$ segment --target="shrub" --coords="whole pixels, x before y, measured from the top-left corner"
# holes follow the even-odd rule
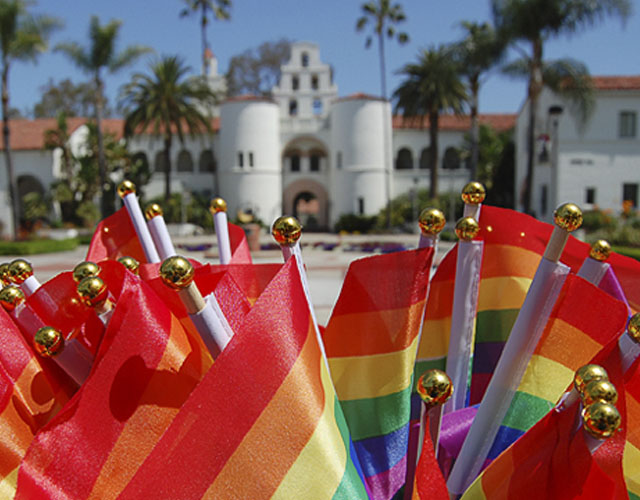
[[[376,216],[367,216],[352,214],[343,214],[338,220],[335,225],[335,231],[338,232],[342,231],[351,232],[368,233],[376,226]]]
[[[28,255],[73,250],[78,246],[79,242],[77,238],[62,239],[64,240],[44,239],[37,239],[21,241],[0,241],[0,255]]]
[[[607,230],[612,230],[616,229],[618,222],[617,218],[612,213],[599,210],[598,209],[583,212],[583,220],[582,227],[588,232],[596,231],[604,229]]]

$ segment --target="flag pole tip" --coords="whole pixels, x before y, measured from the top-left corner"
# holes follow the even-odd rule
[[[436,208],[426,208],[420,214],[418,222],[420,228],[423,235],[428,236],[434,236],[440,233],[443,229],[446,223],[445,217],[442,211]]]
[[[5,262],[0,264],[0,281],[2,285],[2,286],[6,286],[12,283],[10,279],[9,270],[9,265],[11,265],[7,262]]]
[[[34,336],[34,342],[35,348],[38,354],[44,357],[51,357],[61,352],[64,347],[64,339],[60,331],[50,326],[46,326],[39,329]]]
[[[621,422],[621,418],[620,414],[615,406],[611,404],[603,402],[598,402],[586,407],[583,413],[583,427],[591,436],[601,440],[611,437],[620,426]]]
[[[302,235],[302,226],[298,220],[292,216],[281,216],[275,220],[272,226],[272,235],[278,244],[282,246],[292,246],[296,244]]]
[[[124,180],[119,184],[117,188],[117,192],[121,199],[122,198],[123,198],[129,194],[134,193],[136,193],[136,187],[134,183],[128,180]]]
[[[160,276],[165,285],[178,290],[184,289],[190,285],[194,278],[195,272],[194,268],[190,262],[185,258],[181,256],[173,256],[164,260],[160,268]]]
[[[21,288],[15,285],[8,285],[3,288],[0,292],[0,303],[4,309],[8,312],[12,311],[25,300],[25,295]]]
[[[87,277],[94,276],[98,276],[100,273],[100,267],[96,263],[89,261],[83,261],[75,266],[72,273],[73,280],[78,283]]]
[[[88,276],[80,281],[77,287],[77,292],[84,304],[90,307],[95,307],[106,301],[108,293],[107,286],[101,278],[97,276]]]
[[[583,218],[581,209],[576,205],[572,203],[566,203],[559,206],[554,213],[554,221],[557,226],[568,232],[572,232],[579,228],[582,224]]]
[[[416,389],[421,398],[427,406],[436,406],[444,404],[452,395],[454,390],[452,382],[448,375],[444,371],[437,369],[430,369],[423,373],[418,380]]]
[[[608,374],[602,366],[593,364],[582,365],[575,373],[574,380],[574,385],[577,391],[582,395],[584,392],[586,385],[590,382],[596,380],[609,380]]]
[[[618,393],[615,386],[609,380],[593,380],[586,385],[582,396],[583,405],[586,407],[590,406],[596,402],[600,401],[615,405],[618,399]]]
[[[477,205],[483,203],[486,196],[486,190],[482,183],[476,181],[472,181],[465,185],[461,193],[461,198],[465,204]]]
[[[158,216],[163,216],[163,212],[162,208],[159,204],[155,203],[150,203],[145,209],[145,216],[147,220],[150,220]]]
[[[9,268],[9,277],[13,284],[20,284],[33,275],[33,269],[30,263],[23,259],[16,259],[10,263]]]
[[[468,217],[463,217],[458,220],[455,227],[455,232],[457,236],[460,240],[466,241],[470,241],[477,236],[480,228],[478,222],[472,217],[466,216]]]
[[[611,246],[608,241],[603,239],[599,239],[592,244],[589,255],[592,259],[602,262],[606,261],[609,257],[612,251]]]
[[[138,276],[139,268],[139,262],[134,258],[130,256],[124,256],[117,258],[118,262],[125,266],[129,271]]]
[[[209,210],[213,216],[216,213],[222,212],[226,212],[227,210],[227,204],[225,200],[220,197],[216,197],[210,200]]]

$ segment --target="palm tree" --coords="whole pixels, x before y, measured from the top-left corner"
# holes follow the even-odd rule
[[[409,37],[407,33],[403,32],[396,33],[396,29],[394,25],[398,24],[406,20],[402,5],[398,3],[392,5],[390,0],[373,0],[366,3],[361,6],[364,15],[357,20],[356,31],[362,31],[369,23],[373,23],[373,34],[368,35],[365,44],[366,48],[370,47],[373,40],[373,36],[377,36],[380,62],[381,88],[382,97],[387,99],[384,42],[385,36],[390,39],[396,38],[400,44],[404,44],[409,41]]]
[[[104,190],[108,185],[106,175],[106,164],[103,141],[102,120],[104,101],[104,91],[103,70],[114,73],[131,64],[142,55],[151,51],[150,48],[138,45],[129,46],[119,52],[115,52],[115,45],[121,24],[121,20],[113,20],[102,27],[97,16],[92,16],[90,21],[89,36],[89,46],[75,42],[58,44],[54,50],[64,52],[82,71],[92,76],[95,89],[95,117],[97,129],[99,177],[101,189],[101,213],[103,218],[108,215],[109,207],[109,199]]]
[[[27,3],[22,0],[0,0],[0,51],[2,60],[1,65],[1,83],[4,150],[11,205],[13,232],[14,240],[18,236],[18,218],[19,208],[17,196],[17,186],[13,168],[10,141],[9,73],[12,61],[35,61],[40,53],[46,51],[50,34],[62,25],[60,21],[52,17],[31,15],[27,10]]]
[[[141,133],[150,129],[152,134],[163,138],[164,145],[165,183],[165,199],[169,201],[171,192],[170,181],[171,172],[170,155],[173,133],[183,144],[186,130],[191,136],[211,129],[210,121],[202,111],[202,104],[214,104],[215,96],[203,78],[185,79],[185,75],[191,71],[178,56],[166,56],[151,64],[151,75],[138,73],[134,75],[132,81],[123,89],[121,102],[125,109],[124,135],[129,138],[136,133]]]
[[[429,157],[431,168],[430,197],[435,198],[438,193],[438,128],[439,115],[443,112],[461,113],[468,97],[459,73],[457,64],[453,59],[450,48],[441,45],[436,48],[432,47],[421,52],[417,63],[405,65],[400,71],[406,78],[395,91],[393,96],[396,100],[396,110],[401,110],[405,120],[419,120],[423,127],[428,117],[430,141]]]
[[[230,17],[231,0],[183,0],[187,6],[180,12],[180,16],[183,17],[200,12],[202,51],[202,59],[203,63],[202,70],[204,75],[206,70],[207,60],[206,52],[209,47],[206,36],[206,28],[209,22],[209,12],[211,12],[214,19],[223,20],[228,20]]]
[[[460,65],[460,71],[467,79],[470,96],[470,115],[471,121],[470,140],[471,180],[476,178],[479,153],[479,147],[478,143],[479,135],[478,109],[479,91],[481,84],[481,79],[492,67],[498,63],[504,51],[505,45],[490,24],[486,23],[479,24],[474,22],[463,21],[461,25],[466,34],[465,38],[454,45],[454,54]]]
[[[527,95],[529,114],[527,137],[527,168],[523,196],[523,207],[525,212],[531,213],[531,194],[533,182],[535,135],[538,99],[544,85],[543,74],[545,70],[543,55],[544,42],[554,36],[573,33],[582,28],[592,25],[608,16],[617,16],[624,20],[631,14],[631,1],[625,0],[492,0],[492,7],[494,24],[520,53],[527,65],[528,84]],[[523,42],[529,46],[530,52],[521,47],[517,42]]]

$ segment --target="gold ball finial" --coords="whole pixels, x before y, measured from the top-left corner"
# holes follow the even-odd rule
[[[611,404],[603,402],[597,402],[585,408],[583,415],[583,427],[589,434],[598,439],[605,439],[611,437],[621,424],[621,417],[616,407]]]
[[[139,269],[139,263],[135,258],[128,256],[124,256],[117,259],[121,264],[122,264],[130,271],[134,274],[138,275]]]
[[[193,266],[186,258],[179,256],[173,256],[166,259],[162,264],[160,268],[160,275],[164,283],[171,288],[176,289],[183,289],[190,285],[194,278],[195,270]]]
[[[583,405],[586,407],[591,405],[598,401],[601,401],[615,405],[618,399],[618,394],[614,385],[609,380],[593,380],[586,385],[582,396]]]
[[[635,313],[629,320],[627,327],[627,333],[632,340],[636,343],[640,344],[640,313]]]
[[[46,326],[39,329],[34,336],[34,343],[36,351],[43,357],[51,357],[61,352],[64,347],[64,339],[61,332],[52,327]]]
[[[102,303],[107,299],[108,293],[106,285],[102,279],[96,276],[90,276],[81,280],[77,287],[77,292],[84,304],[90,307],[94,307]]]
[[[136,187],[134,183],[128,180],[123,180],[118,186],[117,188],[117,192],[120,197],[121,198],[123,198],[127,195],[132,193],[136,193]]]
[[[478,222],[472,217],[463,217],[457,221],[455,228],[455,232],[458,238],[464,241],[470,241],[477,236],[480,228]]]
[[[454,390],[452,382],[448,375],[443,371],[436,369],[429,369],[418,379],[417,386],[417,391],[423,401],[429,406],[442,405],[450,398]]]
[[[19,305],[24,302],[25,298],[24,292],[21,289],[21,288],[15,285],[8,285],[3,288],[0,292],[0,303],[5,310],[9,312],[13,311]]]
[[[586,386],[589,382],[596,380],[609,380],[608,375],[605,369],[601,366],[593,364],[588,364],[579,368],[576,372],[574,378],[574,385],[577,391],[582,395]]]
[[[31,264],[27,261],[23,259],[16,259],[10,263],[9,268],[9,277],[11,281],[15,284],[20,284],[33,275],[33,270]]]
[[[579,228],[582,224],[583,218],[581,209],[576,205],[572,203],[566,203],[559,206],[554,213],[554,221],[557,226],[568,232],[572,232]]]
[[[471,181],[462,189],[461,197],[464,203],[467,204],[477,205],[483,202],[486,196],[486,191],[484,186],[480,182],[476,181]]]
[[[227,204],[225,200],[223,198],[219,197],[214,197],[216,198],[211,199],[209,207],[211,214],[213,214],[221,212],[226,212],[227,210]]]
[[[148,205],[147,206],[145,210],[145,216],[147,220],[150,220],[158,216],[163,216],[163,211],[160,205],[156,203],[152,203]]]
[[[602,262],[608,259],[612,251],[611,246],[605,239],[600,239],[592,244],[589,255],[593,259]]]
[[[272,234],[277,243],[282,246],[293,246],[300,239],[302,232],[302,226],[296,218],[292,216],[281,216],[275,220],[272,226]]]
[[[96,263],[89,261],[84,261],[75,266],[72,275],[75,282],[78,283],[87,277],[94,276],[98,276],[100,273],[100,267]]]
[[[422,211],[419,217],[418,224],[424,236],[431,236],[439,234],[447,223],[443,212],[436,208],[427,208]]]
[[[0,281],[3,286],[5,286],[11,284],[11,282],[9,274],[9,263],[7,262],[3,262],[5,263],[0,264]]]

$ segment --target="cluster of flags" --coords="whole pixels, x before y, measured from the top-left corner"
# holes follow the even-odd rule
[[[316,324],[297,238],[287,241],[282,264],[253,264],[243,230],[219,215],[229,245],[225,264],[183,261],[191,274],[178,277],[179,286],[168,287],[165,266],[146,249],[140,226],[124,207],[98,225],[85,260],[95,262],[99,288],[91,301],[78,292],[78,277],[70,270],[24,293],[0,294],[0,448],[0,498],[104,499],[108,498],[319,499],[434,499],[609,498],[640,498],[640,347],[632,341],[634,315],[640,307],[640,264],[617,254],[597,260],[588,246],[571,237],[560,249],[562,263],[548,264],[556,282],[526,325],[532,339],[513,361],[515,379],[501,380],[506,356],[513,356],[512,332],[521,327],[541,274],[538,267],[548,256],[553,227],[514,211],[483,205],[475,211],[479,229],[473,240],[477,261],[465,283],[475,287],[464,307],[472,322],[468,374],[454,390],[463,395],[463,409],[421,403],[418,378],[433,369],[446,370],[451,335],[454,296],[460,281],[459,244],[447,253],[433,272],[438,245],[420,243],[417,249],[357,259],[350,266],[327,326]],[[607,439],[583,431],[582,419],[599,426],[573,387],[575,372],[588,363],[602,365],[616,389],[620,427]],[[60,338],[45,348],[33,339],[41,327],[53,327]],[[227,336],[221,348],[212,350],[206,329],[224,328]],[[500,404],[492,420],[484,404],[498,393]],[[87,363],[87,373],[79,377],[73,363]]]

